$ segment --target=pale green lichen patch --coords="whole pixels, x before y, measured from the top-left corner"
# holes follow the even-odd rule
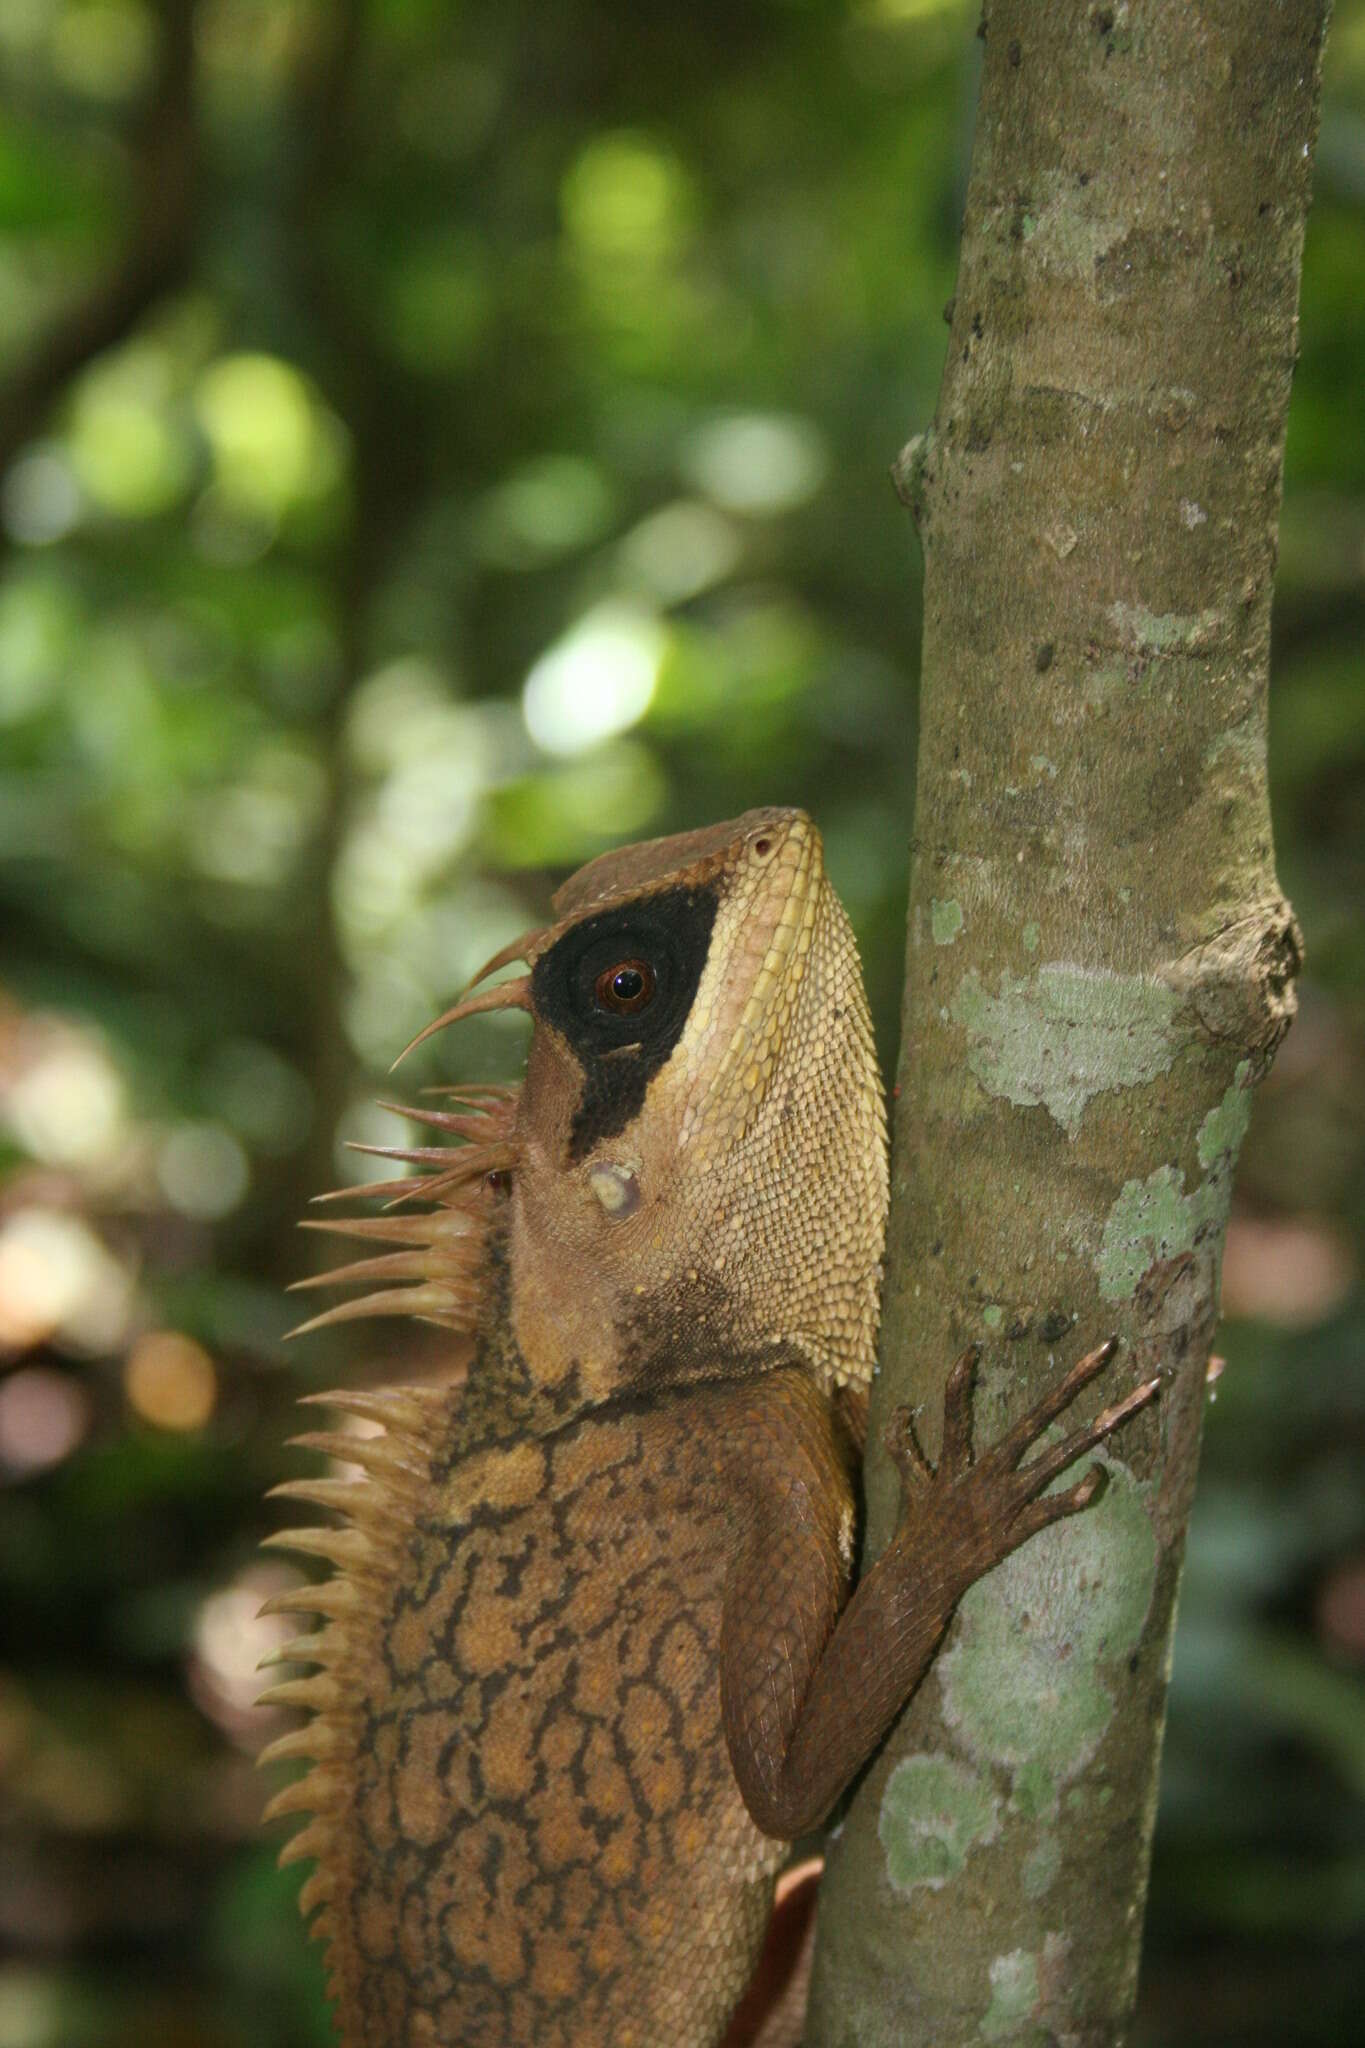
[[[1021,938],[1025,950],[1030,953],[1036,953],[1040,942],[1040,926],[1034,921],[1029,921],[1022,927]]]
[[[1129,686],[1134,679],[1130,674],[1130,663],[1125,660],[1115,660],[1102,664],[1087,672],[1084,682],[1084,693],[1088,702],[1095,705],[1101,704],[1109,697]]]
[[[1108,616],[1125,646],[1136,653],[1152,657],[1207,654],[1228,631],[1229,621],[1226,613],[1218,608],[1207,608],[1196,613],[1156,613],[1144,607],[1120,602],[1110,606]]]
[[[1039,2006],[1040,1992],[1036,1957],[1024,1950],[1016,1950],[997,1957],[990,1964],[989,1975],[991,1994],[989,2005],[981,2021],[980,2032],[987,2041],[1005,2041],[1018,2037],[1020,2030],[1028,2025]]]
[[[1021,1880],[1026,1896],[1035,1900],[1043,1897],[1055,1881],[1061,1866],[1061,1851],[1055,1834],[1043,1834],[1025,1859],[1021,1870]]]
[[[1075,178],[1059,171],[1048,171],[1036,180],[1032,190],[1033,203],[1018,221],[1020,238],[1033,244],[1031,254],[1055,275],[1071,277],[1088,289],[1093,288],[1096,266],[1128,230],[1123,215],[1107,206],[1100,181],[1079,185]]]
[[[989,1304],[982,1310],[982,1319],[987,1329],[993,1332],[998,1332],[1003,1324],[1003,1310],[999,1305]]]
[[[1116,1702],[1105,1680],[1110,1664],[1129,1655],[1140,1639],[1155,1582],[1157,1543],[1135,1478],[1118,1460],[1104,1457],[1110,1480],[1104,1496],[1083,1515],[1061,1521],[1038,1534],[972,1588],[960,1603],[957,1639],[935,1666],[945,1718],[975,1762],[1014,1769],[1016,1807],[1044,1790],[1044,1776],[1058,1786],[1075,1777],[1094,1754],[1112,1718]],[[1075,1482],[1075,1471],[1053,1487]]]
[[[939,945],[952,945],[963,927],[964,918],[960,904],[955,900],[940,901],[934,898],[931,902],[931,924],[934,942]]]
[[[964,1867],[970,1849],[994,1839],[999,1830],[999,1802],[988,1783],[965,1765],[943,1757],[919,1753],[900,1762],[888,1777],[879,1812],[878,1832],[886,1857],[887,1876],[894,1888],[906,1894],[919,1885],[937,1890]]]
[[[1238,1064],[1233,1084],[1225,1093],[1218,1106],[1203,1119],[1197,1134],[1197,1155],[1207,1173],[1235,1163],[1250,1120],[1252,1097],[1248,1083],[1250,1072],[1249,1062],[1244,1061]]]
[[[1038,1763],[1030,1761],[1023,1764],[1015,1773],[1011,1802],[1012,1807],[1026,1818],[1055,1815],[1058,1803],[1058,1789],[1051,1772]]]
[[[989,993],[973,970],[963,978],[950,1012],[968,1033],[967,1066],[988,1093],[1022,1106],[1044,1105],[1069,1136],[1076,1136],[1087,1102],[1096,1094],[1147,1082],[1170,1068],[1177,1048],[1173,1025],[1180,998],[1163,981],[1049,962],[1025,979],[1002,973],[996,993]]]
[[[1184,1173],[1166,1164],[1143,1180],[1126,1181],[1106,1220],[1097,1267],[1101,1296],[1112,1301],[1132,1298],[1143,1275],[1155,1264],[1189,1250],[1200,1225],[1205,1219],[1207,1181],[1191,1194],[1186,1194]]]
[[[1208,1225],[1221,1226],[1226,1220],[1231,1194],[1232,1172],[1250,1117],[1249,1067],[1244,1061],[1220,1102],[1201,1122],[1196,1138],[1197,1154],[1206,1177],[1187,1192],[1184,1172],[1166,1164],[1144,1179],[1126,1181],[1106,1219],[1097,1265],[1100,1291],[1106,1300],[1131,1299],[1142,1277],[1154,1265],[1192,1249],[1198,1234]]]
[[[927,430],[911,438],[904,447],[892,465],[893,482],[901,502],[913,511],[918,519],[922,511],[927,471],[934,449],[933,430]]]

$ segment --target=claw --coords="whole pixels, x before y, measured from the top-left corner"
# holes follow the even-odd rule
[[[1148,1404],[1160,1391],[1161,1379],[1155,1376],[1106,1409],[1090,1424],[1073,1432],[1060,1443],[1046,1450],[1040,1457],[1019,1469],[1018,1477],[1026,1483],[1025,1499],[1033,1499],[1053,1478],[1066,1469],[1088,1450],[1095,1448],[1132,1416]]]
[[[1078,1393],[1108,1365],[1118,1349],[1119,1339],[1112,1336],[1101,1345],[1080,1359],[1007,1434],[997,1449],[999,1455],[1016,1464],[1047,1427],[1070,1406]]]
[[[918,1440],[912,1409],[902,1404],[892,1412],[883,1434],[884,1446],[896,1466],[905,1487],[932,1481],[934,1472]]]
[[[1103,1493],[1108,1484],[1108,1474],[1105,1467],[1097,1464],[1091,1467],[1083,1479],[1072,1488],[1056,1497],[1066,1504],[1064,1509],[1067,1513],[1081,1510]]]
[[[1059,1494],[1048,1494],[1027,1503],[1015,1519],[1010,1532],[1012,1541],[1021,1542],[1054,1522],[1084,1510],[1103,1493],[1108,1483],[1108,1474],[1103,1466],[1094,1464],[1079,1482]]]
[[[981,1349],[975,1342],[962,1352],[952,1367],[945,1386],[943,1408],[943,1437],[939,1471],[950,1477],[968,1469],[973,1462],[972,1439],[972,1398]]]

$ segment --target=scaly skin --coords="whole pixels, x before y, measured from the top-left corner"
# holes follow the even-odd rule
[[[1023,1455],[1112,1355],[1104,1345],[979,1464],[970,1449],[970,1353],[949,1377],[941,1465],[931,1472],[902,1411],[888,1439],[906,1482],[898,1537],[850,1598],[858,1417],[872,1365],[887,1179],[881,1097],[855,950],[808,819],[777,810],[596,861],[560,892],[558,923],[509,949],[531,972],[456,1007],[527,1007],[535,1023],[525,1087],[436,1120],[471,1144],[418,1154],[433,1215],[382,1219],[375,1233],[400,1248],[343,1276],[412,1283],[319,1317],[413,1311],[474,1331],[474,1363],[464,1386],[328,1398],[387,1424],[383,1439],[304,1438],[368,1469],[362,1483],[297,1482],[280,1491],[346,1512],[349,1525],[279,1539],[338,1564],[334,1581],[278,1597],[275,1606],[324,1613],[326,1627],[295,1648],[321,1668],[272,1695],[315,1716],[272,1752],[317,1760],[274,1806],[315,1816],[284,1854],[318,1858],[302,1900],[328,1942],[331,1987],[346,2048],[718,2048],[754,1969],[786,1845],[821,1822],[921,1677],[963,1590],[1032,1532],[1094,1497],[1098,1471],[1055,1496],[1042,1489],[1153,1394],[1152,1382],[1027,1465]]]

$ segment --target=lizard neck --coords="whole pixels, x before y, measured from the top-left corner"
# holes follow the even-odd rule
[[[549,1434],[591,1404],[592,1398],[576,1360],[560,1346],[522,1345],[512,1312],[513,1284],[509,1227],[504,1221],[489,1230],[484,1249],[480,1285],[481,1302],[473,1356],[457,1410],[456,1441],[448,1447],[446,1460],[433,1459],[433,1471],[468,1454],[471,1450]]]

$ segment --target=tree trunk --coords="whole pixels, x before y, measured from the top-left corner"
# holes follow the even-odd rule
[[[897,472],[926,554],[923,697],[883,1352],[869,1442],[867,1555],[875,1557],[893,1530],[898,1488],[879,1436],[894,1403],[921,1405],[930,1452],[947,1363],[969,1340],[981,1343],[976,1438],[992,1439],[1081,1352],[1114,1331],[1125,1341],[1092,1407],[1159,1368],[1164,1397],[1115,1439],[1101,1503],[1030,1543],[966,1597],[938,1661],[857,1795],[826,1872],[807,2048],[1118,2042],[1134,2000],[1175,1601],[1195,1471],[1231,1178],[1252,1094],[1292,1016],[1298,936],[1274,874],[1265,772],[1270,593],[1326,0],[1131,0],[1131,4],[992,0],[949,355],[934,427],[906,450]]]

